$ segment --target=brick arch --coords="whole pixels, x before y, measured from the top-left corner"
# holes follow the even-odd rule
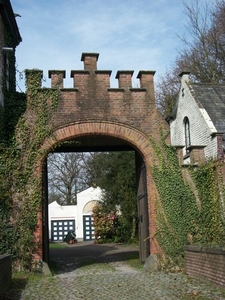
[[[154,92],[154,71],[139,71],[137,77],[140,82],[140,88],[132,87],[132,79],[133,71],[125,70],[117,72],[118,88],[112,88],[110,85],[110,79],[111,71],[107,70],[98,70],[97,64],[99,53],[83,53],[81,59],[84,64],[84,70],[72,70],[70,75],[73,80],[73,87],[69,88],[64,88],[63,80],[67,72],[60,70],[55,70],[49,71],[49,78],[51,78],[51,87],[48,93],[43,94],[43,90],[41,86],[41,81],[43,74],[41,70],[27,70],[26,74],[27,90],[27,101],[28,105],[24,116],[26,120],[27,124],[31,124],[32,128],[37,127],[35,114],[36,110],[36,103],[43,101],[47,103],[46,110],[48,117],[46,125],[46,129],[52,128],[52,136],[43,141],[42,147],[36,153],[39,158],[38,169],[35,168],[34,176],[42,176],[43,199],[47,194],[47,167],[45,160],[48,153],[65,141],[74,140],[87,136],[91,137],[98,136],[102,137],[105,136],[112,141],[117,138],[131,146],[136,152],[136,166],[138,185],[137,198],[139,203],[147,204],[144,208],[140,205],[141,209],[139,220],[146,225],[144,229],[148,228],[150,232],[150,239],[146,238],[142,238],[143,248],[150,242],[150,249],[151,255],[160,252],[154,246],[155,229],[154,224],[156,218],[154,204],[157,196],[157,192],[151,172],[151,166],[153,162],[152,147],[149,138],[150,134],[157,142],[160,137],[160,128],[168,130],[168,125],[156,108]],[[46,227],[43,221],[47,216],[47,208],[43,210],[43,204],[40,210],[39,218],[36,229],[40,230],[40,236],[44,233],[42,240],[44,242],[42,250],[47,251],[45,240],[47,236]],[[142,215],[149,217],[149,221],[143,221]],[[30,91],[36,88],[36,94],[31,96]],[[55,100],[55,92],[57,88],[58,96]],[[39,253],[35,253],[41,258],[41,248]],[[35,84],[33,79],[35,75]],[[146,257],[144,253],[142,257]]]
[[[147,157],[151,154],[152,149],[151,144],[147,136],[141,132],[134,128],[121,124],[117,123],[105,122],[86,122],[84,123],[79,123],[71,124],[61,128],[56,129],[53,133],[51,137],[46,140],[43,145],[42,149],[49,150],[53,148],[59,143],[73,139],[73,138],[90,135],[104,135],[110,137],[118,138],[123,140],[132,146],[142,155],[144,160],[147,165],[148,161]]]
[[[110,137],[118,138],[124,140],[134,148],[134,150],[138,151],[146,165],[146,172],[148,203],[149,226],[150,236],[149,240],[150,246],[150,253],[154,254],[159,252],[158,244],[154,236],[156,228],[155,227],[155,200],[157,193],[152,176],[150,169],[152,162],[152,147],[149,138],[144,134],[138,130],[129,126],[117,123],[103,122],[84,122],[82,123],[76,123],[68,125],[64,127],[59,128],[55,130],[50,138],[46,139],[42,147],[42,149],[48,152],[52,150],[59,143],[73,139],[77,137],[92,135],[104,135]],[[40,168],[43,162],[44,161],[40,162]]]

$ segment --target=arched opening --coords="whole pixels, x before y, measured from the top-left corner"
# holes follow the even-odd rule
[[[83,240],[86,241],[93,240],[94,238],[94,229],[92,225],[92,212],[94,207],[99,204],[100,201],[96,200],[92,200],[85,204],[85,205],[83,208],[81,218],[82,216],[83,226]]]
[[[184,126],[184,130],[185,146],[185,154],[188,155],[190,151],[191,142],[190,129],[190,123],[188,117],[185,117],[183,122]]]
[[[45,141],[43,148],[49,152],[54,151],[54,152],[101,151],[134,151],[136,160],[137,201],[138,213],[137,217],[138,221],[139,239],[139,250],[141,263],[151,254],[154,254],[154,243],[151,243],[150,232],[154,234],[154,216],[152,219],[150,208],[154,208],[154,202],[150,200],[154,198],[154,188],[149,169],[151,162],[151,146],[148,138],[137,130],[117,124],[107,123],[84,123],[82,124],[75,124],[55,131],[52,138]],[[42,259],[47,263],[49,259],[49,247],[48,243],[49,237],[48,230],[48,218],[47,166],[45,163],[45,170],[43,174],[43,225],[43,245],[42,249],[43,257]],[[150,187],[150,182],[153,185]]]

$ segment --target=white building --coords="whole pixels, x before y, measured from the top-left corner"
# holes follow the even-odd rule
[[[94,228],[92,222],[92,210],[95,205],[101,200],[102,192],[99,187],[95,188],[91,187],[77,194],[77,205],[65,205],[61,206],[55,201],[48,205],[49,210],[48,214],[49,226],[49,239],[53,242],[62,242],[68,231],[73,231],[76,233],[76,237],[78,241],[86,240],[90,240],[94,239]]]
[[[183,164],[193,164],[206,161],[210,158],[217,159],[223,159],[225,151],[225,84],[199,83],[191,83],[189,80],[189,72],[184,72],[180,74],[181,78],[181,87],[178,95],[176,104],[169,120],[170,126],[171,144],[179,149],[180,162]]]

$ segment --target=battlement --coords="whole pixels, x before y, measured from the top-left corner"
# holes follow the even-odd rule
[[[97,70],[98,53],[82,53],[81,60],[84,64],[84,70],[72,70],[70,76],[73,80],[73,86],[70,88],[64,88],[63,80],[66,76],[66,70],[49,70],[48,75],[51,81],[51,89],[59,89],[59,97],[57,106],[57,110],[55,114],[54,121],[55,126],[61,126],[67,123],[88,120],[108,121],[117,122],[123,122],[138,128],[143,128],[145,124],[149,124],[149,116],[154,113],[156,109],[154,91],[154,71],[139,71],[137,77],[140,82],[140,87],[132,87],[132,77],[135,71],[129,70],[121,70],[116,72],[116,78],[118,81],[118,87],[113,89],[110,85],[111,70]],[[28,102],[31,108],[36,102],[34,98],[29,96],[29,90],[35,88],[40,91],[36,92],[36,97],[41,97],[42,90],[41,83],[43,72],[39,70],[26,70],[26,82],[28,90]]]
[[[73,88],[81,89],[88,83],[89,85],[91,81],[103,82],[101,85],[108,89],[110,88],[110,78],[112,71],[110,70],[97,70],[97,62],[99,57],[99,53],[82,53],[81,60],[84,64],[84,70],[72,70],[69,77],[73,78]],[[123,89],[125,90],[132,89],[132,78],[134,71],[130,70],[119,70],[116,74],[116,79],[118,79],[118,89]],[[64,89],[64,84],[63,79],[66,78],[66,70],[48,70],[48,76],[51,80],[51,88],[57,88]],[[152,89],[153,85],[153,78],[156,71],[139,71],[137,77],[140,81],[140,89]],[[44,73],[40,70],[32,70],[32,72],[36,72],[36,77],[37,79],[35,83],[29,77],[30,73],[28,69],[26,75],[26,80],[27,88],[31,87],[41,88],[41,81]]]

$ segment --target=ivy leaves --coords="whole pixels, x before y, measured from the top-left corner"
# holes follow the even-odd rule
[[[37,226],[37,216],[41,206],[42,197],[41,182],[41,176],[37,174],[37,168],[39,160],[43,157],[43,153],[40,151],[40,147],[46,137],[51,134],[51,129],[47,125],[48,120],[52,117],[57,106],[59,91],[55,89],[40,88],[40,73],[35,70],[31,70],[25,75],[29,77],[30,83],[27,95],[27,107],[24,113],[24,102],[22,102],[23,107],[18,109],[19,115],[17,115],[14,123],[13,134],[7,142],[8,148],[2,148],[0,155],[0,188],[1,192],[0,219],[0,249],[0,253],[9,252],[13,254],[13,259],[15,266],[26,269],[31,269],[33,261],[33,256],[34,250],[37,245],[34,240],[35,238],[34,233]],[[10,223],[10,213],[13,221],[13,229],[10,231],[5,231],[5,227]],[[18,99],[14,97],[11,104],[6,107],[6,116],[11,106]]]
[[[183,245],[191,243],[217,245],[224,243],[225,237],[225,230],[224,221],[225,217],[222,213],[221,205],[223,201],[224,191],[224,183],[218,181],[219,175],[221,171],[213,162],[209,162],[197,168],[182,169],[179,165],[176,153],[176,149],[165,144],[165,138],[161,133],[161,140],[157,145],[154,140],[150,139],[154,150],[155,162],[152,168],[152,172],[159,196],[156,202],[156,210],[157,228],[156,237],[162,249],[168,260],[174,264],[182,265],[183,261]]]

